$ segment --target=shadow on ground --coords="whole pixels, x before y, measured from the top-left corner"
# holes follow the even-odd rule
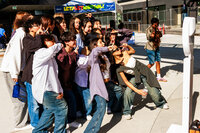
[[[102,126],[99,132],[100,133],[105,133],[109,131],[111,129],[118,123],[121,121],[122,117],[122,113],[114,113],[112,118],[109,123],[105,124],[106,125]]]
[[[162,67],[162,63],[169,63],[173,65],[169,66],[163,67],[161,69],[161,73],[164,77],[168,71],[169,70],[173,70],[179,72],[183,72],[183,60],[185,57],[183,50],[183,48],[174,47],[177,45],[167,44],[165,44],[169,47],[165,47],[165,45],[162,45],[160,48],[161,60],[161,65]],[[193,52],[194,54],[194,74],[200,74],[200,50],[199,48],[195,48]],[[146,55],[146,51],[144,50],[144,46],[138,45],[133,45],[132,47],[136,50],[135,55],[145,56],[147,58],[135,58],[141,60],[147,60],[148,62],[148,59]],[[169,59],[166,61],[162,61],[162,58]],[[171,60],[173,61],[170,61]]]

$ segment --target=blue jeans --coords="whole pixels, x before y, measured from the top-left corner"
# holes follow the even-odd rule
[[[36,127],[38,123],[39,119],[40,108],[37,102],[33,96],[32,93],[32,85],[30,83],[26,82],[23,84],[25,84],[27,92],[28,108],[29,115],[30,119],[30,124],[34,127]]]
[[[68,112],[67,104],[63,98],[61,99],[56,99],[56,98],[58,95],[59,94],[51,91],[46,91],[44,94],[44,98],[43,102],[44,110],[40,119],[37,126],[35,128],[32,132],[33,133],[47,133],[47,128],[49,128],[53,123],[53,122],[55,118],[55,122],[54,133],[66,133],[67,112]]]
[[[111,81],[107,82],[105,84],[108,91],[109,96],[108,107],[109,108],[114,112],[119,111],[121,111],[122,103],[122,97],[123,93],[122,91],[122,87],[118,86],[118,85]]]
[[[92,118],[92,119],[87,126],[84,132],[85,133],[97,133],[100,129],[104,115],[105,115],[106,107],[106,100],[100,96],[99,95],[95,95],[94,97],[94,101],[95,100],[97,104],[96,103],[96,107],[97,105],[96,110]]]
[[[160,62],[161,60],[160,51],[158,47],[154,52],[154,50],[150,50],[146,49],[147,54],[149,62],[149,64],[154,64],[156,62]]]
[[[70,123],[76,120],[76,99],[73,91],[71,90],[64,90],[64,98],[68,105],[68,123]]]
[[[83,87],[79,87],[81,86],[77,85],[77,89],[79,93],[82,97],[83,98],[84,106],[86,112],[86,116],[91,114],[92,110],[92,104],[90,95],[90,91],[89,88]]]
[[[144,85],[148,91],[148,93],[152,99],[153,101],[156,106],[157,107],[161,107],[162,109],[162,107],[166,102],[165,98],[161,95],[161,93],[159,89],[155,87],[150,87],[146,80],[147,79],[143,76],[141,76],[142,81]],[[131,110],[130,108],[134,101],[135,93],[133,90],[128,87],[126,87],[126,89],[124,93],[124,105],[123,114],[126,115],[131,114]],[[129,82],[132,83],[137,89],[138,85],[135,82],[135,77],[131,78]]]

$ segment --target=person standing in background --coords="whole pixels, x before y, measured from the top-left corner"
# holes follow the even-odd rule
[[[3,24],[0,24],[0,49],[5,49],[6,47],[6,42],[7,36],[6,35],[4,27],[3,29]]]
[[[159,46],[160,48],[160,38],[162,37],[162,33],[160,32],[158,28],[159,22],[160,21],[156,18],[152,18],[151,20],[151,24],[146,30],[146,36],[148,41],[145,46],[144,49],[146,50],[149,62],[150,63],[146,66],[150,68],[154,65],[155,61],[156,63],[156,68],[157,76],[157,80],[160,81],[167,82],[167,80],[161,77],[160,68],[160,63],[161,59],[160,52]]]

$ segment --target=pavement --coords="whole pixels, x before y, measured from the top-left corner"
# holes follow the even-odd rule
[[[165,34],[162,38],[161,48],[160,48],[162,60],[161,63],[161,74],[169,82],[160,82],[162,88],[161,92],[168,102],[170,108],[167,110],[160,109],[158,108],[154,109],[154,105],[149,97],[143,101],[140,95],[136,95],[132,113],[133,115],[131,120],[127,120],[119,113],[109,115],[105,114],[103,121],[100,132],[98,133],[122,133],[126,132],[131,133],[166,133],[169,128],[171,124],[175,124],[182,125],[182,104],[183,72],[183,63],[184,55],[182,47],[181,35]],[[0,113],[0,133],[8,133],[14,128],[12,123],[13,119],[12,104],[5,86],[5,80],[0,80],[0,104],[1,108]],[[194,57],[193,94],[193,107],[192,116],[193,120],[200,119],[200,98],[199,96],[200,90],[200,38],[195,36]],[[146,42],[146,38],[144,33],[136,33],[135,36],[136,45],[134,45],[136,52],[134,56],[139,60],[145,64],[148,64],[148,61],[146,57],[146,54],[143,48]],[[89,122],[82,119],[78,119],[77,121],[81,122],[84,126],[78,129],[74,129],[70,128],[71,133],[82,133],[86,127]],[[25,130],[27,131],[16,132],[19,133],[30,133],[32,130]],[[1,71],[0,73],[1,79],[4,79]],[[154,73],[155,71],[155,66],[151,68]],[[0,64],[3,58],[0,57]]]

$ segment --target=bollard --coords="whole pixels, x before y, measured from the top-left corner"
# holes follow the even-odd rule
[[[140,23],[138,23],[138,32],[140,32]]]
[[[161,31],[161,27],[160,26],[158,27],[159,31]]]
[[[192,122],[192,104],[193,84],[193,68],[194,58],[193,54],[194,40],[194,35],[196,28],[196,21],[194,17],[185,17],[183,22],[182,39],[184,55],[185,55],[183,67],[183,91],[182,110],[182,125],[172,124],[168,130],[167,133],[189,133],[189,128]]]
[[[162,27],[163,31],[163,36],[165,33],[165,25],[163,23],[163,29]]]

